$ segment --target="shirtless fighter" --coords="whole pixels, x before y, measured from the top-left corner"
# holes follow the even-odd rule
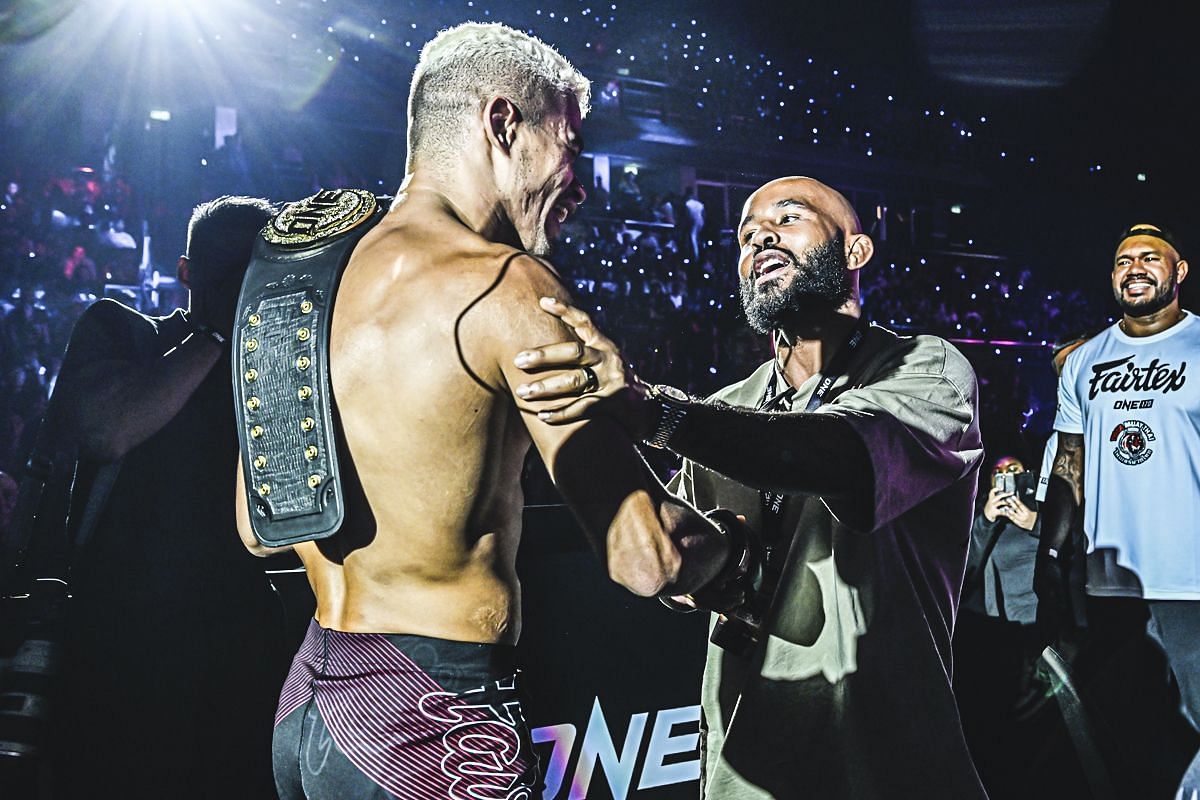
[[[351,470],[344,523],[333,537],[295,545],[317,598],[317,613],[280,697],[274,742],[276,779],[281,797],[473,797],[528,798],[538,790],[537,768],[516,690],[512,648],[520,632],[520,588],[514,567],[522,516],[521,468],[531,440],[615,580],[641,596],[674,595],[724,583],[744,561],[735,521],[712,522],[665,492],[638,456],[627,433],[609,420],[555,428],[538,420],[542,404],[524,402],[512,390],[522,379],[511,358],[531,341],[559,341],[569,329],[538,308],[538,297],[567,297],[559,277],[545,260],[550,241],[586,196],[572,168],[583,146],[579,130],[589,99],[589,82],[550,46],[502,25],[469,23],[441,33],[425,46],[411,83],[406,176],[390,211],[357,245],[336,291],[330,343],[330,375]],[[250,550],[262,550],[252,533],[239,467],[239,529]]]

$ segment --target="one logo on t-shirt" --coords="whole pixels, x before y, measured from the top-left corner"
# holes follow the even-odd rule
[[[1148,366],[1139,368],[1132,363],[1134,355],[1123,358],[1092,365],[1092,375],[1089,385],[1089,400],[1094,399],[1100,391],[1111,393],[1134,391],[1138,392],[1161,391],[1165,394],[1182,388],[1186,381],[1186,362],[1182,362],[1177,369],[1168,364],[1160,363],[1158,358],[1153,359]]]
[[[1113,452],[1114,456],[1122,463],[1128,465],[1138,465],[1149,459],[1153,452],[1149,445],[1156,440],[1154,433],[1146,423],[1136,420],[1126,420],[1116,426],[1110,436],[1110,442],[1115,442],[1116,446]]]

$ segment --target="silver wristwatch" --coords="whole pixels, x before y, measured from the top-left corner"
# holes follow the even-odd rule
[[[652,434],[644,440],[646,444],[656,448],[665,449],[687,415],[690,402],[689,396],[681,390],[667,385],[653,385],[648,388],[648,395],[658,402],[660,411],[657,423]]]

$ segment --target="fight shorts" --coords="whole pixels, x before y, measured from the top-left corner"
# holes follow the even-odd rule
[[[475,800],[526,800],[541,792],[536,758],[519,699],[513,647],[443,640],[413,635],[349,633],[324,629],[313,621],[282,689],[275,723],[273,753],[275,780],[281,800],[325,800],[381,798]]]

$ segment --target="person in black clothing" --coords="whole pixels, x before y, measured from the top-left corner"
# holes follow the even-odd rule
[[[270,203],[256,198],[224,197],[197,207],[189,225],[187,254],[179,259],[178,275],[190,291],[190,307],[163,317],[149,317],[109,299],[96,302],[81,318],[72,335],[53,401],[61,434],[76,446],[79,458],[72,517],[76,532],[55,743],[55,797],[188,798],[274,798],[270,747],[275,700],[287,666],[282,611],[260,562],[243,549],[235,531],[233,476],[238,444],[232,406],[229,347],[238,291],[257,234],[273,214]],[[89,504],[98,509],[92,525],[84,521]]]

